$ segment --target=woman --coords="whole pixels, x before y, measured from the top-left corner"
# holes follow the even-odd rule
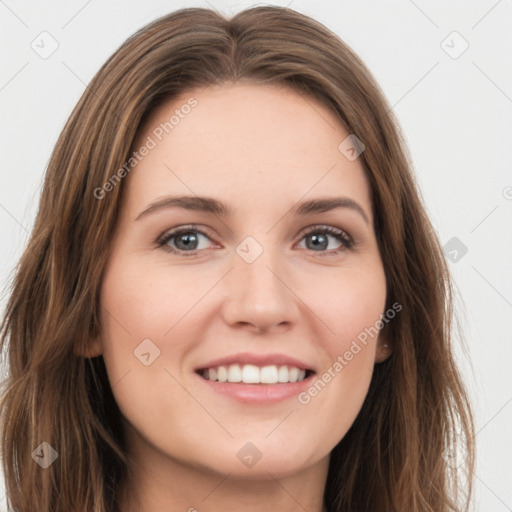
[[[374,512],[468,510],[473,466],[473,423],[468,399],[453,359],[450,342],[451,282],[439,242],[425,213],[398,126],[381,91],[361,60],[337,37],[314,20],[284,7],[257,7],[228,19],[206,9],[185,9],[160,18],[130,37],[97,73],[74,110],[51,157],[32,238],[20,262],[3,325],[2,345],[7,348],[9,371],[2,402],[3,461],[9,504],[19,512],[38,511],[283,510]]]

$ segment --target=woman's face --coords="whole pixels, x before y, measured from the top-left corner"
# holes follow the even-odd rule
[[[284,87],[240,84],[196,89],[162,105],[148,120],[135,145],[139,162],[127,177],[118,227],[102,285],[103,336],[92,343],[90,355],[103,354],[112,390],[127,427],[128,445],[138,458],[158,464],[175,463],[246,477],[270,472],[277,477],[327,463],[329,453],[352,425],[366,396],[375,363],[387,357],[380,338],[371,331],[384,313],[386,294],[385,274],[374,234],[370,192],[359,157],[347,148],[347,133],[329,109]]]

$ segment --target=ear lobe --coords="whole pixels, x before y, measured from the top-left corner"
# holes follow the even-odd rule
[[[390,342],[385,335],[380,335],[377,344],[375,358],[375,363],[381,363],[385,361],[389,358],[393,351],[392,346]]]

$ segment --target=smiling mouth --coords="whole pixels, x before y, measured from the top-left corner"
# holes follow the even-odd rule
[[[230,383],[255,384],[286,384],[299,382],[311,376],[314,372],[308,369],[304,369],[289,365],[274,365],[258,366],[251,364],[239,365],[241,364],[232,364],[228,365],[222,365],[214,367],[201,369],[196,372],[205,379],[213,382]]]

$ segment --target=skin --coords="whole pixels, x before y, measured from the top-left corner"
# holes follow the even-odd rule
[[[148,119],[134,147],[139,148],[153,131],[192,96],[199,102],[127,176],[119,221],[101,291],[103,315],[101,338],[92,341],[89,356],[103,355],[111,385],[127,431],[128,449],[135,462],[136,474],[129,474],[121,492],[123,512],[133,511],[276,510],[321,512],[330,452],[352,425],[366,396],[375,364],[390,356],[382,335],[373,337],[308,404],[300,404],[296,396],[271,404],[245,404],[212,391],[194,371],[200,364],[235,353],[283,353],[307,362],[318,376],[327,371],[366,327],[373,326],[385,312],[386,286],[384,270],[373,229],[370,191],[360,158],[350,162],[337,147],[349,135],[331,111],[315,101],[281,86],[237,83],[192,90],[161,105]],[[177,208],[162,208],[135,220],[149,205],[167,195],[209,196],[227,203],[234,211],[229,217]],[[346,196],[359,203],[369,222],[353,209],[343,208],[299,217],[289,213],[297,201]],[[177,237],[160,248],[156,242],[163,233],[192,223],[205,233],[187,256]],[[331,234],[318,250],[304,231],[312,225],[331,226],[345,231],[355,242],[349,250]],[[143,339],[149,339],[160,349],[160,356],[146,367],[133,353]],[[248,235],[254,238],[264,251],[250,264],[235,251]],[[253,467],[246,467],[236,455],[250,441],[263,455]]]

